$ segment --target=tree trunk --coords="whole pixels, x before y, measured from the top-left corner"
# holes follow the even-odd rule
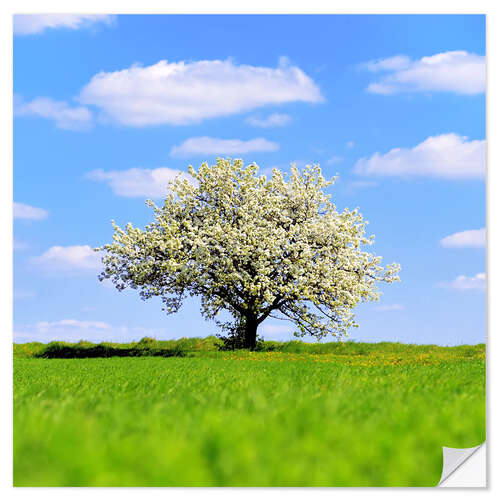
[[[254,350],[256,346],[257,330],[257,326],[258,326],[257,322],[255,318],[250,318],[246,317],[245,320],[244,348],[251,349],[249,350]]]

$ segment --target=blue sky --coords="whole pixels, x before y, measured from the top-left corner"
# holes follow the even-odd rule
[[[357,307],[358,328],[351,331],[352,340],[452,344],[485,342],[486,330],[485,274],[485,17],[477,15],[187,16],[42,16],[16,17],[14,27],[14,340],[22,341],[62,339],[119,340],[138,339],[147,334],[161,339],[214,334],[217,326],[202,319],[197,300],[187,301],[179,313],[168,317],[161,310],[159,299],[143,302],[134,291],[120,293],[96,280],[99,263],[90,248],[109,242],[112,236],[110,220],[144,226],[152,217],[143,200],[160,196],[167,181],[178,172],[220,156],[238,157],[266,169],[319,162],[326,176],[340,175],[330,194],[338,209],[360,207],[377,242],[372,249],[388,263],[401,263],[401,283],[381,287],[382,301]],[[269,339],[290,339],[289,325],[268,319],[261,327],[260,334]]]

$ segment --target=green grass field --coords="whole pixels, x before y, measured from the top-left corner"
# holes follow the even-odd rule
[[[300,342],[264,343],[263,352],[216,352],[210,339],[180,340],[187,357],[148,356],[70,359],[40,359],[46,347],[42,344],[14,345],[14,486],[435,486],[441,475],[442,447],[472,447],[485,441],[485,346],[438,347],[383,343],[379,344],[339,343],[308,345]],[[158,348],[174,346],[175,342],[158,343]]]

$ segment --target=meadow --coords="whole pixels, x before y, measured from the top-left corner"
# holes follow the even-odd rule
[[[299,342],[264,342],[258,351],[217,351],[214,338],[94,346],[90,343],[49,345],[37,343],[14,345],[14,486],[435,486],[440,479],[442,464],[442,447],[473,447],[485,441],[485,345],[444,347],[388,343],[364,344],[355,342],[310,344]]]

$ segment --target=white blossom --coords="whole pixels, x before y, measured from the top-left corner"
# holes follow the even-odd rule
[[[258,174],[258,165],[244,165],[243,160],[218,159],[216,165],[202,164],[198,170],[189,169],[195,183],[179,177],[170,184],[171,193],[160,207],[146,201],[154,210],[154,221],[143,230],[128,224],[124,230],[113,223],[115,231],[113,242],[98,249],[107,251],[103,261],[105,268],[99,279],[111,279],[118,289],[131,287],[139,290],[143,299],[161,296],[167,313],[176,312],[187,295],[201,297],[203,316],[212,320],[222,310],[228,311],[236,318],[244,318],[254,331],[261,322],[270,317],[292,321],[297,327],[296,336],[311,335],[320,339],[330,334],[339,337],[346,335],[349,328],[356,325],[352,311],[360,301],[378,300],[377,282],[398,281],[399,265],[394,263],[384,269],[380,264],[381,258],[362,250],[362,246],[373,244],[373,237],[365,236],[365,223],[358,209],[338,211],[323,190],[334,183],[323,178],[319,165],[306,166],[301,172],[293,165],[288,180],[279,169],[274,169],[270,179]]]

